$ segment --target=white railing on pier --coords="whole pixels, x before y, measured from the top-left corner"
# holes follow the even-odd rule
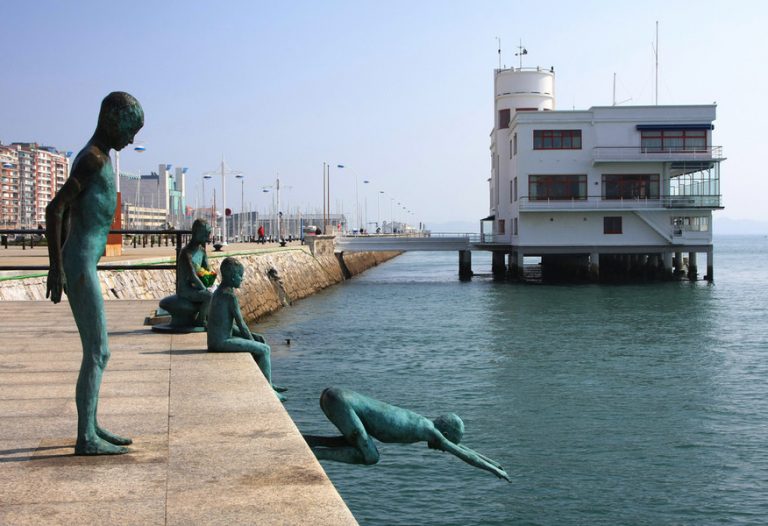
[[[480,234],[462,233],[438,233],[420,232],[411,234],[353,234],[335,236],[334,243],[336,252],[383,251],[452,251],[469,250],[472,243],[479,242]]]
[[[683,161],[718,161],[723,159],[723,153],[722,146],[713,146],[697,148],[661,148],[639,147],[609,147],[599,146],[593,148],[593,162],[636,161],[652,162]]]
[[[718,208],[722,207],[720,195],[682,195],[678,196],[668,196],[657,198],[633,198],[605,199],[601,197],[591,197],[587,199],[531,199],[527,197],[521,197],[519,201],[519,210],[530,211],[584,210],[618,210],[678,208]]]

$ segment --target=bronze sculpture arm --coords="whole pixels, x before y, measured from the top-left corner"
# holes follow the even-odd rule
[[[511,482],[508,475],[499,464],[465,446],[452,443],[448,440],[438,431],[436,431],[437,436],[434,442],[436,448],[452,454],[467,463],[478,468],[488,471],[501,478]]]
[[[80,181],[73,174],[46,207],[46,235],[48,246],[50,268],[47,279],[46,298],[50,297],[54,304],[61,302],[62,292],[67,293],[66,277],[63,272],[63,262],[62,247],[64,239],[64,224],[65,212],[69,206],[75,199],[82,189]]]

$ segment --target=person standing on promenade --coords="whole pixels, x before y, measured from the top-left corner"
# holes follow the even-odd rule
[[[123,92],[111,92],[102,102],[96,129],[92,137],[74,160],[69,178],[46,208],[46,235],[48,240],[49,266],[46,295],[55,303],[61,302],[62,293],[66,293],[80,336],[83,349],[83,357],[76,387],[76,401],[78,416],[76,455],[122,454],[130,451],[124,446],[132,443],[131,439],[116,435],[99,426],[97,419],[98,398],[102,377],[110,355],[104,307],[97,271],[97,264],[105,249],[116,206],[115,177],[109,155],[111,149],[119,150],[132,143],[135,135],[143,127],[144,115],[139,103],[133,96]]]

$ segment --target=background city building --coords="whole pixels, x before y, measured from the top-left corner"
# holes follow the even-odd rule
[[[57,191],[65,182],[69,172],[69,156],[71,152],[62,152],[51,146],[43,146],[36,143],[27,143],[17,142],[9,145],[0,144],[0,222],[3,228],[36,228],[45,225],[45,208]]]
[[[123,227],[127,229],[151,229],[172,227],[177,228],[186,228],[190,226],[191,215],[187,209],[186,186],[186,168],[178,167],[172,172],[172,164],[160,164],[157,170],[145,175],[140,175],[124,172],[120,173],[120,190],[121,194]]]

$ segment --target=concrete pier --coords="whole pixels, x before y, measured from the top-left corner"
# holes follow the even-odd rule
[[[471,261],[472,261],[471,254],[471,250],[459,250],[459,276],[460,280],[469,280],[473,276]]]
[[[592,281],[599,281],[600,277],[600,256],[598,252],[594,252],[590,254],[589,265],[589,276]]]
[[[698,273],[697,268],[697,252],[690,252],[688,259],[688,279],[692,281],[696,281]]]
[[[505,279],[507,272],[505,262],[505,252],[495,251],[492,254],[492,273],[495,279]]]
[[[112,355],[104,377],[99,407],[100,423],[112,431],[134,437],[130,454],[107,457],[73,457],[76,426],[74,391],[81,358],[80,340],[68,305],[34,301],[0,302],[0,422],[0,524],[108,524],[135,525],[244,524],[297,524],[352,525],[357,523],[318,463],[282,405],[277,400],[249,354],[214,354],[205,352],[205,334],[158,335],[142,325],[144,317],[157,306],[157,301],[125,301],[105,302]],[[288,377],[277,379],[290,388]]]

